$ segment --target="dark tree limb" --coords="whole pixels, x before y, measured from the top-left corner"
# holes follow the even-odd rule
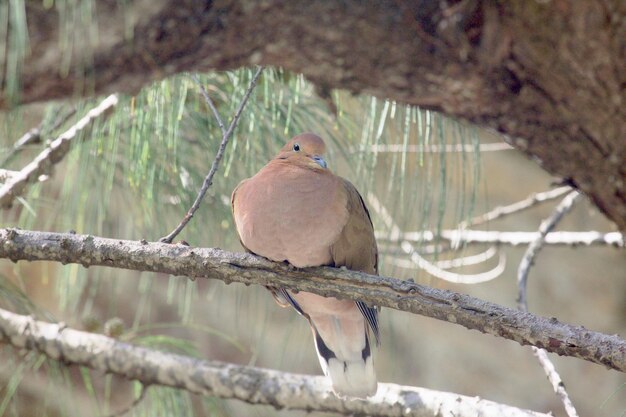
[[[559,322],[556,318],[546,318],[523,312],[454,292],[430,288],[407,281],[326,267],[318,268],[295,269],[248,254],[234,253],[212,248],[195,248],[187,246],[103,238],[85,235],[65,234],[4,229],[0,229],[0,258],[32,261],[41,260],[80,264],[85,267],[102,266],[163,273],[182,276],[218,279],[227,283],[234,282],[286,288],[314,293],[319,295],[360,300],[368,304],[410,312],[458,324],[470,329],[516,341],[523,345],[532,345],[560,355],[576,357],[626,373],[626,341],[616,335],[607,335]]]
[[[527,2],[388,0],[383,2],[286,0],[212,2],[167,0],[156,1],[138,0],[129,5],[111,0],[98,1],[99,44],[91,44],[77,32],[72,51],[59,51],[59,18],[54,9],[45,9],[40,2],[26,2],[30,48],[20,71],[21,92],[14,98],[4,84],[0,93],[0,110],[15,102],[22,103],[72,97],[82,89],[83,94],[122,92],[134,93],[149,82],[183,71],[221,70],[253,65],[279,66],[303,74],[323,88],[341,88],[429,108],[501,132],[509,143],[529,155],[551,173],[562,177],[588,195],[595,205],[622,230],[626,230],[626,95],[626,47],[626,4],[623,0]],[[60,66],[68,55],[72,57],[69,68]],[[128,38],[130,24],[134,37]]]

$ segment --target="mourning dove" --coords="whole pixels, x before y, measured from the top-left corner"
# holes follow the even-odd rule
[[[291,139],[270,162],[254,176],[241,182],[232,193],[232,210],[240,241],[247,251],[277,262],[287,262],[298,268],[326,265],[377,274],[378,252],[371,220],[364,202],[355,187],[348,181],[333,174],[328,168],[324,159],[325,143],[320,137],[311,133],[304,133]],[[377,384],[371,348],[370,329],[379,345],[379,336],[377,310],[360,302],[327,298],[307,292],[295,292],[281,288],[271,290],[279,304],[292,307],[309,321],[320,363],[325,375],[330,377],[334,392],[340,396],[364,398],[376,394]]]

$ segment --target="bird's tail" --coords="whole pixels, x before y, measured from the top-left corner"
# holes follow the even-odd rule
[[[374,395],[377,390],[377,382],[372,353],[370,347],[369,334],[364,326],[363,334],[358,337],[342,334],[341,327],[337,326],[333,335],[325,335],[326,341],[313,325],[312,326],[316,348],[321,366],[326,376],[331,379],[333,390],[338,396],[347,397],[365,398]]]

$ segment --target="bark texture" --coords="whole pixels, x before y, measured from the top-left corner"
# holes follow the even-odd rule
[[[206,361],[123,343],[108,337],[67,328],[61,324],[36,321],[32,317],[19,315],[0,309],[0,341],[21,349],[33,350],[70,365],[79,365],[139,381],[147,385],[154,384],[184,389],[193,393],[240,400],[253,404],[267,404],[279,409],[287,408],[300,410],[332,412],[347,415],[428,417],[446,415],[461,417],[501,417],[548,417],[548,414],[538,413],[513,407],[474,397],[393,384],[379,384],[378,393],[367,401],[340,399],[330,392],[330,385],[326,378],[286,373],[254,367],[230,364],[217,361]]]
[[[19,97],[11,96],[5,88],[0,95],[0,109],[16,103],[66,98],[76,94],[133,93],[150,81],[183,71],[222,70],[255,64],[279,66],[305,74],[323,91],[336,87],[366,93],[424,107],[500,131],[511,144],[527,153],[551,173],[561,177],[588,195],[599,209],[621,229],[626,230],[626,3],[621,0],[489,1],[485,0],[441,1],[390,0],[379,2],[304,0],[268,0],[260,1],[140,0],[130,3],[105,0],[97,2],[98,37],[89,28],[73,31],[73,37],[60,30],[56,11],[44,9],[41,2],[26,2],[30,49],[20,69],[21,91]]]
[[[211,248],[196,248],[188,246],[102,238],[86,235],[66,234],[0,229],[0,258],[31,261],[42,260],[81,264],[85,267],[104,266],[222,280],[227,283],[234,282],[279,287],[310,292],[324,296],[361,300],[368,304],[410,312],[457,324],[488,334],[513,340],[523,345],[532,345],[560,355],[576,357],[626,373],[626,341],[615,335],[607,335],[587,330],[582,327],[561,323],[555,318],[546,318],[519,311],[458,293],[426,287],[407,281],[327,267],[296,269],[248,254],[233,253]]]

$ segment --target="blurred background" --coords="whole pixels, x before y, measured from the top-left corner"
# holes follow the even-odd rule
[[[425,110],[339,91],[323,98],[300,76],[266,68],[247,106],[214,181],[198,212],[179,237],[191,245],[241,251],[230,212],[230,194],[238,182],[256,173],[293,135],[310,130],[325,138],[330,149],[329,165],[334,172],[352,181],[367,201],[379,239],[381,274],[464,293],[510,307],[517,306],[516,272],[526,246],[467,244],[452,250],[446,241],[414,241],[412,249],[433,264],[464,276],[492,271],[505,259],[506,269],[492,280],[474,285],[451,283],[433,276],[412,262],[400,244],[388,239],[393,230],[402,232],[456,230],[461,223],[501,205],[510,204],[553,187],[554,179],[516,150],[508,149],[497,135]],[[219,128],[190,75],[182,74],[147,87],[134,97],[124,96],[113,112],[96,120],[93,127],[76,138],[67,157],[54,167],[54,173],[31,187],[10,209],[0,212],[1,226],[47,231],[81,233],[125,239],[156,241],[177,225],[193,201],[211,165],[221,139]],[[307,323],[292,310],[279,308],[264,288],[107,268],[0,260],[0,308],[46,320],[66,322],[70,327],[112,335],[123,341],[198,357],[300,373],[321,374]],[[375,356],[380,381],[460,393],[564,417],[562,406],[528,347],[431,319],[384,308],[381,315],[382,345]],[[624,248],[546,245],[531,269],[528,288],[529,311],[605,333],[626,336],[626,262]],[[0,416],[74,416],[111,414],[128,406],[140,392],[140,385],[87,369],[68,367],[31,352],[18,351],[0,344]],[[32,160],[49,142],[71,126],[103,98],[30,105],[0,115],[0,168],[18,170]],[[603,417],[626,415],[626,375],[584,361],[550,354],[580,415]],[[200,396],[154,386],[128,415],[289,416],[301,413]],[[226,123],[232,118],[253,74],[251,70],[199,75]],[[560,198],[471,229],[498,231],[536,231]],[[559,225],[557,230],[609,232],[615,229],[588,201],[581,199]],[[41,140],[16,151],[12,148],[17,139],[34,126],[41,129]],[[450,269],[443,261],[487,253],[483,262]]]

